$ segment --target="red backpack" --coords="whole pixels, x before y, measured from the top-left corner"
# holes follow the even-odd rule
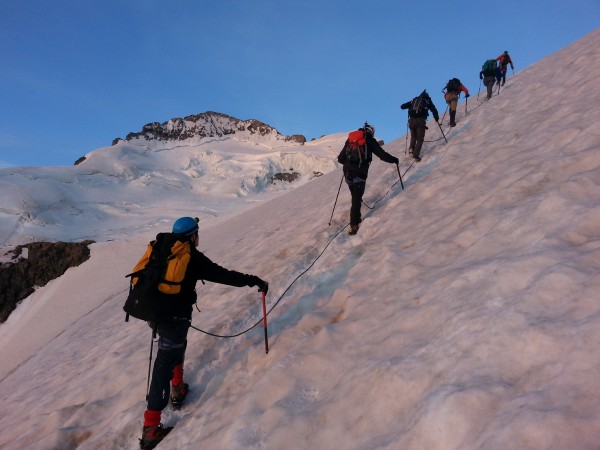
[[[364,131],[361,129],[354,131],[350,132],[348,138],[348,144],[346,147],[346,151],[347,161],[361,165],[363,161],[367,161],[367,148],[365,135]]]

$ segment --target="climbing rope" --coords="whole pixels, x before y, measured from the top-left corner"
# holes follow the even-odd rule
[[[343,232],[347,228],[349,224],[347,224],[335,234],[333,236],[326,245],[321,252],[309,266],[295,278],[280,296],[267,312],[267,316],[272,312],[275,307],[279,304],[282,299],[289,290],[296,282],[300,278],[311,269],[324,253],[337,236]],[[206,331],[191,325],[191,328],[203,333],[214,337],[223,338],[234,338],[247,333],[262,323],[263,319],[262,318],[255,323],[255,324],[243,331],[236,334],[228,335],[220,335],[212,333]]]
[[[399,182],[401,182],[401,181],[400,177],[388,190],[383,196],[374,202],[373,206],[369,206],[364,200],[361,200],[363,205],[369,209],[374,209],[377,204],[378,203],[384,199]],[[415,163],[414,159],[402,175],[402,177],[412,168]]]
[[[266,314],[268,316],[282,300],[285,295],[298,280],[311,269],[322,256],[331,244],[350,224],[347,224],[334,234],[329,240],[323,249],[307,268],[298,275],[296,277],[288,286],[279,297],[276,302],[272,305]],[[220,335],[206,331],[192,325],[190,327],[204,334],[219,338],[231,338],[238,337],[251,331],[263,322],[263,317],[254,324],[243,331],[235,334],[227,335]],[[372,206],[370,206],[363,201],[362,202],[368,209],[373,210],[377,204],[387,197],[392,190],[402,179],[406,174],[414,165],[415,161],[413,160],[396,182],[392,184],[385,194],[380,198],[376,200]],[[443,137],[434,141],[424,141],[427,142],[436,142],[444,138]],[[451,128],[446,132],[449,133]]]
[[[296,277],[288,286],[268,311],[266,315],[268,316],[281,301],[285,295],[298,280],[311,269],[314,265],[321,257],[334,240],[338,236],[350,225],[347,224],[334,234],[329,240],[323,249],[308,267],[298,275]],[[192,325],[190,327],[204,334],[219,338],[231,338],[238,337],[249,332],[263,322],[263,317],[253,325],[241,332],[229,335],[220,335],[206,331]],[[369,209],[374,209],[377,204],[384,199],[401,180],[399,178],[388,190],[385,195],[376,201],[372,207],[363,202]],[[413,160],[404,173],[403,176],[408,172],[415,162]]]

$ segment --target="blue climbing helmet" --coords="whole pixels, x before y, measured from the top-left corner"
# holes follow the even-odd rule
[[[181,217],[175,221],[173,227],[172,232],[176,234],[181,234],[185,236],[189,236],[195,233],[198,229],[198,223],[199,219],[190,217]]]

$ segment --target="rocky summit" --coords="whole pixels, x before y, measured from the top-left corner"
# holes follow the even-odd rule
[[[301,144],[306,143],[306,138],[302,135],[283,136],[274,128],[257,120],[241,120],[218,112],[207,112],[195,115],[191,115],[183,118],[174,118],[164,123],[154,122],[144,125],[140,132],[130,132],[124,140],[128,141],[138,138],[163,141],[185,140],[193,138],[221,137],[233,135],[245,137],[259,136],[263,137],[267,136],[278,140],[295,142]],[[116,138],[111,144],[114,145],[121,141],[121,138]]]

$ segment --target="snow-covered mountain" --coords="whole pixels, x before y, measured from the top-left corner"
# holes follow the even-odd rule
[[[192,389],[188,402],[180,412],[165,410],[162,421],[175,427],[158,449],[453,449],[597,449],[600,438],[600,397],[598,386],[600,327],[600,134],[596,113],[600,94],[593,83],[600,72],[600,34],[600,29],[510,78],[503,89],[489,101],[478,101],[474,87],[479,80],[463,80],[472,91],[467,107],[462,103],[446,144],[433,122],[418,165],[405,155],[405,136],[386,145],[386,150],[400,157],[405,190],[400,189],[396,167],[374,160],[368,182],[360,234],[347,236],[349,195],[337,169],[267,199],[269,189],[257,195],[239,194],[239,185],[204,190],[193,169],[182,179],[175,169],[203,159],[187,147],[149,148],[136,138],[94,153],[71,171],[25,168],[1,179],[23,200],[32,196],[41,205],[47,192],[69,196],[74,225],[50,222],[52,208],[38,209],[45,222],[14,226],[12,240],[41,231],[67,240],[77,228],[89,228],[102,239],[91,247],[91,259],[31,295],[0,328],[0,446],[4,449],[135,449],[141,432],[151,331],[143,322],[124,323],[122,308],[128,288],[125,277],[155,233],[167,229],[175,218],[210,201],[216,210],[234,196],[244,210],[201,222],[201,250],[224,267],[258,275],[269,281],[269,354],[265,354],[261,328],[227,340],[190,330],[185,377]],[[261,322],[260,296],[252,289],[207,284],[198,286],[200,311],[192,319],[197,329],[230,336]],[[236,153],[233,161],[216,139],[204,145],[220,157],[229,177],[256,163],[257,155],[273,150],[257,145]],[[313,143],[325,154],[336,154],[345,133]],[[107,199],[120,197],[124,190],[131,206],[110,205]],[[93,190],[106,203],[89,202]],[[212,173],[207,179],[225,181]]]
[[[307,143],[295,137],[284,137],[271,127],[255,120],[243,121],[218,113],[206,113],[182,119],[173,119],[163,124],[147,124],[141,133],[129,134],[126,140],[116,140],[114,145],[93,151],[81,158],[77,165],[69,167],[29,167],[0,169],[0,247],[42,240],[75,240],[90,239],[98,241],[121,238],[136,230],[143,231],[170,221],[172,214],[197,216],[205,220],[241,211],[258,201],[263,201],[302,184],[335,168],[335,158],[345,139],[345,133],[325,137]]]

